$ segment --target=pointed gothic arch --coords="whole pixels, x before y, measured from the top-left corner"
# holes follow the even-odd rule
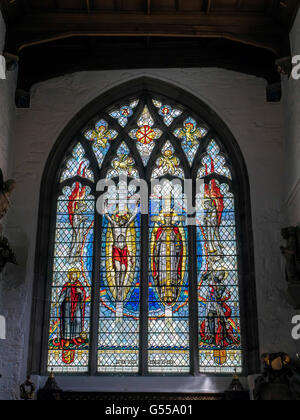
[[[215,113],[199,99],[175,86],[149,78],[140,78],[113,89],[97,98],[76,116],[59,137],[48,159],[42,180],[37,245],[30,359],[29,364],[30,373],[45,374],[49,365],[48,354],[50,305],[43,305],[50,300],[53,270],[51,258],[55,238],[57,201],[65,189],[70,187],[70,179],[61,180],[62,169],[74,158],[74,146],[80,144],[96,181],[107,176],[122,144],[126,146],[129,156],[134,161],[135,169],[142,179],[149,181],[162,154],[163,145],[169,142],[175,156],[179,157],[182,173],[186,179],[196,179],[213,140],[227,172],[214,171],[211,165],[205,174],[205,183],[209,186],[213,182],[221,189],[225,183],[230,193],[234,195],[236,228],[236,253],[238,264],[238,271],[239,305],[242,336],[241,353],[242,359],[237,366],[246,374],[255,373],[259,365],[253,246],[249,183],[246,166],[238,144],[227,127]],[[199,369],[199,330],[203,329],[203,321],[199,325],[197,284],[197,252],[195,246],[199,239],[196,227],[189,227],[186,231],[186,239],[189,250],[187,268],[189,273],[188,288],[189,293],[188,354],[188,369],[166,370],[154,369],[149,372],[158,374],[173,373],[181,374],[220,373],[230,373],[234,367],[234,362],[230,369]],[[84,371],[93,374],[121,373],[117,370],[105,369],[101,371],[98,364],[99,304],[100,285],[97,276],[101,271],[101,240],[94,238],[100,238],[103,220],[95,214],[94,219],[93,255],[89,255],[92,265],[89,310],[90,333],[87,358]],[[133,369],[123,369],[124,374],[148,374],[148,274],[150,270],[146,252],[140,259],[141,274],[140,285],[140,304],[138,357]],[[146,105],[149,110],[154,128],[161,131],[147,161],[141,156],[130,133],[137,128],[137,122]],[[108,137],[112,139],[102,156],[97,155],[87,140],[100,121]],[[184,142],[187,126],[195,122],[202,122],[201,128],[193,126],[195,142],[202,139],[198,148],[188,155],[180,142]],[[89,197],[98,198],[94,183],[77,170],[77,174],[71,178],[72,188],[89,188]],[[212,352],[215,363],[221,367],[224,360],[222,353],[213,350],[217,343],[212,343],[209,334],[203,334],[202,345],[207,345],[207,351],[203,346],[201,351]],[[141,243],[149,238],[149,218],[141,216],[139,224]],[[138,100],[131,108],[130,116],[122,118],[118,110]],[[222,337],[220,349],[225,350],[230,344]],[[166,102],[169,107],[167,120],[162,107]],[[220,326],[222,333],[231,327]],[[166,173],[166,177],[172,179],[174,174]],[[69,189],[65,194],[67,200],[70,196]],[[74,374],[80,374],[80,370],[74,369]],[[234,335],[234,327],[229,334]],[[68,374],[72,370],[64,369]],[[71,355],[66,351],[66,358]]]

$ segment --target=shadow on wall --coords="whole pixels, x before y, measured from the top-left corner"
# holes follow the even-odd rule
[[[16,256],[17,261],[17,265],[8,264],[4,272],[3,277],[3,290],[7,290],[6,291],[18,288],[20,286],[25,283],[26,275],[27,264],[29,243],[26,233],[19,232],[14,234],[14,233],[10,231],[10,242]]]

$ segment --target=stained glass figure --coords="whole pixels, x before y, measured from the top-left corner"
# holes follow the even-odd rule
[[[105,214],[103,222],[102,259],[101,270],[100,317],[98,359],[98,372],[138,372],[139,360],[139,304],[140,276],[139,271],[140,263],[139,259],[140,251],[140,223],[139,202],[129,195],[120,192],[122,185],[120,190],[110,190],[105,205]],[[121,207],[121,203],[125,204],[122,211]]]
[[[175,151],[173,147],[169,141],[162,147],[162,156],[158,159],[156,163],[156,167],[153,172],[152,177],[153,179],[162,177],[168,174],[181,178],[184,178],[184,172],[180,164],[180,160],[174,155]]]
[[[240,329],[239,293],[236,235],[234,201],[234,197],[226,184],[221,184],[213,178],[210,183],[205,185],[205,190],[202,210],[198,212],[197,245],[198,271],[199,327],[199,341],[200,371],[204,372],[225,373],[242,371],[242,359]]]
[[[231,171],[226,165],[226,158],[220,155],[220,149],[214,139],[209,144],[207,150],[207,154],[203,157],[202,161],[202,165],[199,170],[198,177],[203,178],[208,175],[216,173],[217,174],[225,176],[227,178],[232,179]]]
[[[121,175],[125,175],[132,178],[138,178],[139,176],[138,171],[134,168],[135,164],[135,160],[130,154],[129,148],[127,147],[125,143],[122,143],[117,152],[117,157],[112,160],[112,168],[114,169],[109,170],[108,175],[107,173],[107,178],[115,178]]]
[[[88,179],[94,183],[94,176],[92,170],[89,168],[90,164],[89,160],[85,156],[85,152],[81,144],[79,142],[74,148],[72,152],[72,158],[69,159],[66,164],[66,168],[63,172],[61,177],[60,182],[70,179],[77,176]]]
[[[109,121],[118,128],[118,133],[103,119],[98,120],[94,127],[84,132],[85,141],[75,144],[71,155],[65,156],[59,178],[53,258],[51,273],[51,303],[47,370],[63,373],[91,373],[88,367],[97,364],[98,373],[139,374],[141,366],[151,373],[172,374],[191,373],[191,356],[199,351],[199,369],[192,373],[242,373],[242,351],[240,317],[239,278],[235,201],[232,191],[233,179],[229,157],[222,153],[218,139],[208,138],[209,127],[183,113],[184,106],[164,105],[168,100],[141,97],[108,108]],[[182,168],[186,155],[191,167],[195,161],[196,152],[201,156],[197,177],[204,180],[205,186],[196,197],[196,241],[192,242],[192,232],[187,225],[187,195],[182,192],[186,171],[191,172],[189,168]],[[96,214],[92,185],[98,172],[104,173],[111,186],[98,198],[104,203],[104,214]],[[147,186],[144,173],[157,183],[149,198],[149,216],[142,216],[140,193],[143,187],[135,187],[140,176]],[[195,350],[190,347],[191,335],[190,320],[197,312],[198,316],[197,332],[198,346]],[[91,326],[91,304],[95,308],[99,303],[99,324]],[[98,327],[97,353],[90,351],[90,339],[92,328],[94,336]],[[197,269],[191,272],[189,265],[189,252],[196,256]],[[196,294],[190,302],[190,283],[197,286]],[[92,148],[100,168],[91,167],[95,159],[89,156]],[[96,216],[99,223],[96,236],[93,229]],[[141,293],[141,282],[146,280],[142,290],[149,293]],[[141,309],[149,311],[140,318]],[[111,162],[106,162],[108,151]],[[159,123],[160,129],[155,126],[155,120]],[[140,343],[140,336],[147,340]],[[148,107],[151,100],[155,106]],[[199,307],[192,307],[194,301]],[[137,154],[141,155],[143,165]]]
[[[49,341],[48,360],[48,370],[52,370],[59,372],[87,372],[89,360],[90,313],[91,295],[91,282],[93,265],[93,237],[94,215],[94,198],[90,193],[90,189],[77,182],[71,187],[64,187],[63,195],[59,197],[58,202],[56,223],[53,271]]]
[[[109,113],[112,118],[117,119],[119,124],[123,127],[124,127],[128,124],[129,118],[133,115],[134,111],[134,110],[137,106],[139,102],[138,100],[134,100],[128,105],[124,105],[119,109],[118,110],[114,110]]]
[[[178,109],[174,109],[169,105],[163,105],[163,103],[157,100],[153,100],[153,104],[158,108],[158,112],[161,117],[163,117],[164,123],[168,126],[169,126],[173,123],[174,119],[182,115],[182,111]]]
[[[194,119],[190,117],[183,122],[183,127],[175,130],[174,135],[178,138],[182,140],[182,147],[189,161],[190,165],[192,165],[196,154],[200,144],[199,139],[205,137],[208,131],[205,127],[197,127],[197,123]]]
[[[95,125],[95,130],[87,130],[84,135],[87,139],[93,143],[93,150],[98,161],[99,167],[101,167],[105,156],[109,149],[111,141],[115,140],[118,135],[118,132],[112,129],[110,129],[108,124],[105,120],[101,119]]]
[[[189,372],[189,327],[187,253],[187,229],[185,225],[186,217],[182,209],[182,197],[181,186],[173,186],[171,182],[165,181],[161,191],[151,198],[150,231],[150,263],[149,298],[149,372]]]
[[[156,128],[153,128],[154,124],[154,121],[151,115],[147,106],[146,105],[142,113],[142,114],[138,120],[137,124],[139,128],[132,130],[129,134],[131,138],[137,141],[137,147],[142,159],[144,164],[147,165],[155,145],[155,140],[159,139],[162,135],[162,131]]]

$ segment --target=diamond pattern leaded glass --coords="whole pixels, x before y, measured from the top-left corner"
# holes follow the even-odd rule
[[[95,124],[95,128],[91,130],[87,130],[84,135],[85,135],[86,139],[92,142],[92,148],[97,160],[100,168],[101,167],[104,159],[110,147],[110,143],[118,137],[118,132],[112,129],[110,129],[108,124],[105,120],[101,119]]]
[[[215,173],[224,176],[229,179],[232,179],[231,171],[226,165],[226,158],[220,155],[220,149],[215,140],[211,140],[207,149],[207,154],[203,157],[202,161],[202,165],[199,170],[198,178],[203,178],[208,175]]]
[[[184,178],[184,172],[180,164],[180,160],[174,155],[175,151],[173,147],[169,141],[162,147],[162,156],[158,159],[156,163],[156,167],[153,172],[152,178],[159,178],[163,176],[168,174],[180,178]]]
[[[227,184],[221,184],[214,178],[210,183],[205,185],[204,199],[198,196],[199,209],[202,202],[202,209],[197,212],[197,249],[198,283],[199,325],[199,355],[201,372],[225,373],[242,372],[242,357],[241,346],[238,271],[234,201],[234,195],[230,192]]]
[[[163,103],[157,100],[153,100],[153,104],[158,108],[158,112],[159,114],[163,119],[164,123],[168,126],[169,126],[173,123],[174,119],[182,115],[182,111],[178,109],[174,109],[169,105],[163,105]]]
[[[188,276],[187,257],[188,253],[187,228],[185,224],[186,216],[183,209],[183,197],[180,185],[173,186],[170,181],[165,181],[161,189],[151,197],[150,206],[150,221],[149,244],[150,255],[149,260],[149,319],[148,323],[149,333],[148,341],[149,361],[149,371],[155,373],[159,372],[168,373],[180,373],[189,372],[190,368],[189,339],[189,305]]]
[[[70,179],[77,176],[88,179],[94,183],[94,177],[93,173],[91,169],[89,169],[90,164],[89,160],[85,156],[85,152],[81,144],[79,142],[74,148],[72,152],[72,158],[67,161],[66,166],[61,176],[60,182]]]
[[[161,137],[162,133],[161,129],[153,128],[154,124],[154,120],[149,111],[148,107],[146,105],[140,117],[137,122],[139,128],[132,130],[129,134],[132,139],[136,140],[136,144],[138,151],[139,151],[144,164],[146,166],[150,158],[152,152],[155,146],[155,141]]]
[[[135,163],[134,159],[130,154],[129,148],[127,147],[125,143],[122,143],[117,152],[117,157],[112,160],[112,165],[111,165],[113,169],[110,169],[107,175],[107,179],[115,178],[122,175],[133,178],[138,178],[139,176],[138,172],[135,168]]]
[[[89,373],[91,365],[96,365],[99,374],[135,374],[141,371],[156,374],[185,374],[191,372],[191,355],[195,361],[195,351],[199,352],[199,372],[204,373],[230,373],[242,371],[242,362],[237,239],[235,205],[235,197],[230,189],[232,178],[229,157],[222,153],[217,140],[204,141],[209,131],[208,126],[191,117],[186,118],[190,111],[181,105],[164,105],[172,102],[144,96],[108,107],[110,125],[103,117],[83,132],[86,143],[75,143],[71,156],[66,156],[60,174],[55,225],[55,237],[51,259],[51,301],[48,348],[48,370],[64,373]],[[186,157],[192,167],[197,152],[202,157],[197,176],[205,180],[205,188],[196,196],[196,242],[192,243],[187,220],[187,197],[181,186],[186,177],[182,165]],[[157,184],[150,195],[148,217],[142,216],[141,190],[134,186],[141,174],[144,181],[156,180]],[[96,174],[104,176],[110,185],[100,197],[104,211],[100,215],[90,184],[97,181]],[[190,282],[196,283],[197,278],[197,306],[191,309],[190,294]],[[97,339],[97,355],[91,364],[90,338],[92,333]],[[91,306],[98,307],[99,322],[96,326],[91,323]],[[188,258],[196,255],[198,269],[191,273]],[[191,327],[198,339],[198,349],[191,348]],[[95,155],[99,167],[92,167]],[[224,181],[220,182],[215,175],[223,175]],[[100,290],[96,295],[92,290]],[[186,172],[191,171],[187,164]]]
[[[128,105],[123,105],[120,109],[111,111],[109,113],[112,118],[117,119],[119,124],[123,127],[127,125],[130,118],[133,114],[134,110],[137,106],[139,102],[138,100],[134,100]]]
[[[141,243],[140,230],[141,222],[138,202],[132,197],[123,193],[116,189],[111,188],[106,196],[105,214],[103,219],[101,255],[100,292],[100,318],[98,342],[98,372],[110,372],[115,373],[130,372],[138,372],[139,364],[139,343],[140,279],[140,261]],[[125,192],[127,187],[123,185]]]
[[[197,123],[194,119],[190,117],[183,122],[183,127],[175,130],[174,135],[182,141],[182,147],[186,155],[190,165],[192,165],[200,144],[199,139],[205,137],[207,133],[207,129],[204,127],[197,127]]]
[[[48,370],[52,370],[59,372],[87,372],[89,361],[91,295],[93,262],[94,216],[94,198],[90,193],[90,189],[77,182],[71,186],[63,188],[63,194],[59,197],[57,205],[56,226],[53,263],[49,340],[48,344]]]

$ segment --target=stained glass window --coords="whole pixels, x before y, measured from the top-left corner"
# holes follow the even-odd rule
[[[56,210],[51,249],[49,276],[51,283],[51,306],[49,314],[47,369],[62,373],[119,374],[182,374],[243,372],[240,308],[240,272],[234,172],[221,140],[207,123],[184,105],[144,92],[142,94],[107,107],[82,129],[63,160],[58,178]],[[187,197],[186,182],[189,178],[192,182],[203,180],[204,187],[198,191],[193,186]],[[152,189],[144,197],[136,183],[142,180]],[[197,206],[191,219],[188,211],[188,198]],[[99,191],[98,181],[107,182],[107,187]]]
[[[140,300],[140,262],[141,242],[140,229],[141,223],[140,219],[139,204],[130,193],[126,191],[126,184],[120,185],[120,192],[112,187],[106,197],[101,243],[100,297],[100,317],[98,343],[98,372],[138,372],[139,364],[139,322]]]
[[[132,139],[136,141],[136,145],[138,150],[145,165],[147,165],[148,162],[155,146],[155,140],[159,139],[162,135],[162,131],[158,128],[154,128],[154,120],[149,111],[148,107],[146,105],[137,122],[138,128],[132,130],[129,134]]]
[[[159,158],[156,163],[156,168],[154,169],[152,177],[154,178],[158,178],[162,177],[167,174],[182,178],[184,178],[184,172],[180,164],[180,160],[176,157],[174,148],[169,141],[162,147],[162,154]]]
[[[150,256],[149,267],[150,271],[149,280],[149,338],[148,342],[149,356],[149,372],[181,373],[190,371],[189,337],[189,288],[187,263],[188,249],[188,234],[186,224],[186,215],[184,211],[182,189],[178,184],[175,188],[169,181],[165,181],[162,186],[155,191],[151,198],[150,207],[150,225],[149,240]]]
[[[48,361],[48,368],[60,372],[88,372],[90,341],[91,293],[93,265],[94,212],[94,199],[89,188],[77,182],[64,188],[58,200],[57,209],[54,254],[53,260],[51,306]]]

